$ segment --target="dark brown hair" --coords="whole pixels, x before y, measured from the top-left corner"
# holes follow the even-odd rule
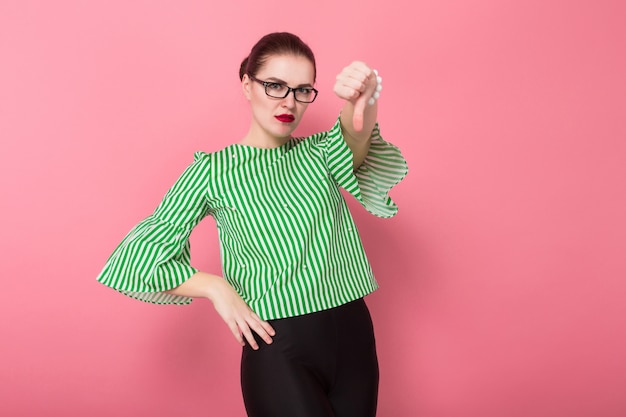
[[[244,74],[255,76],[258,71],[264,64],[271,55],[293,55],[306,57],[313,64],[314,74],[314,81],[316,74],[316,68],[314,55],[310,47],[306,44],[296,35],[286,32],[275,32],[264,36],[255,44],[250,53],[241,63],[239,74],[241,80]]]

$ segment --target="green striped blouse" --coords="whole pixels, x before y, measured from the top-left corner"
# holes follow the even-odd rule
[[[354,172],[351,150],[344,141],[338,119],[331,130],[303,138],[294,138],[279,148],[264,149],[235,144],[213,153],[196,152],[193,162],[182,174],[153,213],[133,228],[113,252],[98,277],[98,281],[126,295],[148,302],[186,304],[192,299],[163,293],[181,284],[198,271],[190,265],[189,237],[194,227],[208,214],[216,220],[219,237],[224,277],[259,316],[265,320],[301,315],[335,307],[361,297],[375,290],[377,286],[355,225],[339,187],[349,192],[372,214],[384,218],[396,215],[397,207],[387,192],[407,174],[407,165],[399,150],[382,139],[377,124],[373,131],[370,150],[363,164]]]

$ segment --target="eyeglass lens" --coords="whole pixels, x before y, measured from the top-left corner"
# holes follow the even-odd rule
[[[316,93],[312,88],[305,87],[295,88],[291,88],[285,85],[277,83],[266,83],[265,87],[265,91],[267,95],[275,98],[284,98],[292,91],[294,92],[295,98],[298,101],[307,103],[311,102],[315,99]]]

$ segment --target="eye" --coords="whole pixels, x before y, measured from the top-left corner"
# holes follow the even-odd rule
[[[313,91],[312,88],[301,87],[297,89],[297,91],[299,94],[308,95],[312,94]]]
[[[284,86],[281,84],[280,83],[268,82],[266,86],[267,88],[271,90],[278,91],[283,90],[285,86]]]

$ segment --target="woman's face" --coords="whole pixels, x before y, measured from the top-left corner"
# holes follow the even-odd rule
[[[296,101],[292,91],[284,98],[274,98],[266,95],[264,85],[252,79],[246,73],[242,81],[242,85],[246,98],[250,101],[252,113],[252,129],[255,133],[260,134],[272,139],[283,139],[288,138],[299,124],[308,104]],[[261,66],[254,78],[261,81],[269,81],[273,83],[282,84],[292,88],[301,87],[313,87],[314,81],[314,66],[306,57],[291,55],[275,55],[269,57],[263,66]]]

